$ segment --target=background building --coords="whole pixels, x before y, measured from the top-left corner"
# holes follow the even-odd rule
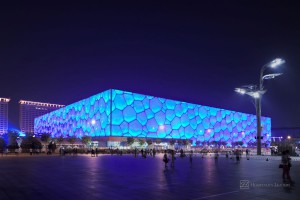
[[[5,98],[0,98],[0,135],[2,135],[6,133],[7,133],[8,129],[8,104],[10,100],[11,99]]]
[[[34,120],[35,118],[45,114],[63,107],[64,105],[53,104],[47,103],[37,102],[21,100],[19,101],[20,109],[19,117],[20,126],[20,130],[23,132],[34,132]]]
[[[254,115],[216,108],[172,100],[139,94],[119,90],[111,89],[85,99],[39,117],[35,119],[35,133],[51,133],[52,137],[67,136],[75,136],[80,138],[85,135],[94,136],[153,138],[162,138],[185,139],[202,142],[210,142],[214,141],[219,142],[226,142],[230,145],[233,142],[242,141],[244,144],[255,143],[256,129],[256,116]],[[271,135],[271,118],[262,117],[262,143],[269,144]]]

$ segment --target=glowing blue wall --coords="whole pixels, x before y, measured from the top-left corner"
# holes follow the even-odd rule
[[[85,135],[94,136],[110,136],[110,118],[111,100],[110,95],[112,91],[108,90],[103,92],[72,104],[49,113],[35,119],[35,123],[34,127],[35,133],[51,133],[53,137],[57,137],[61,135],[66,136],[75,136],[80,138]]]
[[[244,143],[255,142],[256,130],[256,116],[248,114],[205,106],[171,100],[138,94],[117,90],[109,90],[60,109],[40,117],[35,120],[35,131],[38,133],[49,132],[56,136],[63,134],[75,135],[80,138],[84,135],[97,136],[110,136],[160,138],[189,139],[202,142],[207,141],[225,141],[230,142],[243,141]],[[271,119],[262,117],[262,128],[263,143],[269,142],[271,134]],[[94,119],[95,124],[91,124]],[[110,115],[112,109],[112,117]],[[110,123],[110,116],[112,120]]]

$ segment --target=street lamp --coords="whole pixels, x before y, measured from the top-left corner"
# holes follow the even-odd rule
[[[277,58],[272,61],[266,64],[261,68],[260,73],[259,85],[247,85],[240,88],[235,88],[235,92],[242,94],[246,94],[254,98],[255,102],[256,113],[257,121],[257,137],[256,135],[257,143],[257,155],[261,155],[261,138],[262,140],[261,131],[261,100],[263,95],[266,91],[263,86],[263,81],[266,80],[272,79],[278,76],[282,75],[282,73],[278,73],[268,74],[264,75],[264,71],[269,67],[270,68],[275,68],[285,63],[285,60],[284,60],[280,58]]]

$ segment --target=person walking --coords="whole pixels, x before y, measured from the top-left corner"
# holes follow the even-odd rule
[[[98,157],[98,149],[97,147],[95,151],[96,157]]]
[[[248,161],[250,159],[249,155],[249,151],[250,150],[246,149],[246,157]]]
[[[95,153],[94,149],[92,149],[91,152],[91,157],[94,157]]]
[[[163,161],[165,164],[165,169],[169,168],[168,167],[167,164],[169,161],[167,154],[167,150],[164,151]]]
[[[239,150],[236,150],[235,155],[236,153],[236,161],[239,162],[240,160]]]
[[[289,155],[289,151],[287,150],[285,151],[283,151],[282,154],[281,163],[283,167],[281,168],[283,169],[282,176],[283,181],[287,181],[286,180],[291,183],[292,183],[292,180],[290,175],[291,159]]]
[[[144,151],[145,150],[141,149],[141,156],[144,157]]]
[[[153,152],[153,157],[155,157],[156,153],[156,149],[154,147]]]
[[[191,149],[189,156],[190,167],[191,165],[192,167],[192,163],[193,159],[192,161],[193,154],[193,151]]]
[[[137,148],[135,148],[134,151],[134,156],[136,159],[137,155]]]

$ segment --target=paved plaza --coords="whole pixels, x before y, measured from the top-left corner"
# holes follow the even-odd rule
[[[0,200],[75,200],[130,199],[178,199],[182,200],[187,199],[195,200],[206,199],[210,200],[219,199],[254,199],[259,200],[270,199],[274,200],[293,199],[299,199],[300,161],[294,161],[290,174],[296,183],[292,186],[283,183],[281,177],[281,171],[278,167],[279,161],[275,159],[254,159],[247,160],[243,158],[239,163],[222,157],[216,160],[211,156],[203,158],[195,155],[191,166],[188,158],[177,158],[175,162],[175,168],[166,170],[165,171],[161,153],[154,158],[150,157],[144,158],[135,158],[131,155],[118,156],[114,155],[99,155],[99,157],[92,157],[84,155],[60,157],[56,155],[48,156],[0,156]]]

